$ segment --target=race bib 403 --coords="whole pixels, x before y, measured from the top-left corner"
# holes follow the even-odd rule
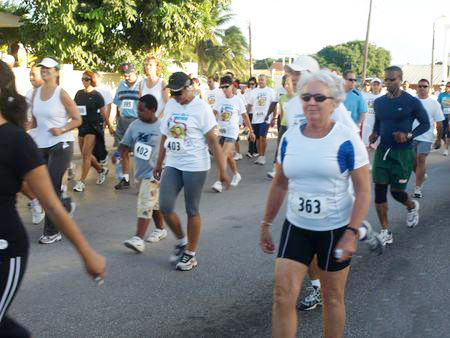
[[[183,139],[173,138],[167,138],[164,144],[164,146],[166,149],[166,150],[170,152],[179,154],[184,152],[184,141]]]
[[[289,202],[291,210],[300,217],[312,219],[322,219],[326,217],[328,213],[327,198],[322,196],[321,197],[308,195],[304,195],[296,193],[291,193],[289,196]]]

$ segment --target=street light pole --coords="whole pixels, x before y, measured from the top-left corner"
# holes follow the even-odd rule
[[[431,89],[433,87],[434,69],[434,56],[435,38],[435,24],[438,20],[442,18],[446,18],[446,16],[444,14],[433,21],[433,25],[432,42],[432,48],[431,65],[430,84]]]
[[[364,59],[362,75],[362,83],[364,83],[366,78],[367,65],[368,59],[369,36],[370,24],[371,18],[372,4],[372,0],[370,0],[369,14],[368,19],[367,28],[365,45],[364,52]]]
[[[248,25],[249,35],[249,49],[250,67],[250,77],[254,76],[253,75],[253,66],[252,49],[252,39],[251,28],[251,24],[249,20],[249,27]]]

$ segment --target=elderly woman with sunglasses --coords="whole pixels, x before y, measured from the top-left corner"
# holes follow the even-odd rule
[[[82,118],[82,125],[78,128],[79,136],[79,145],[82,156],[82,170],[80,179],[75,185],[73,190],[80,192],[85,191],[85,181],[91,166],[98,172],[97,184],[103,184],[105,180],[108,169],[101,166],[93,155],[93,151],[95,144],[97,135],[102,135],[104,121],[113,135],[114,132],[107,116],[104,100],[101,94],[94,89],[96,85],[96,80],[94,72],[90,71],[85,71],[82,76],[82,81],[84,88],[76,93],[74,100],[76,102]]]
[[[306,123],[289,129],[282,137],[279,148],[277,172],[272,182],[260,231],[260,246],[265,253],[273,253],[275,249],[270,231],[270,227],[280,208],[287,193],[287,211],[275,266],[275,281],[272,320],[273,337],[295,337],[297,328],[297,318],[296,305],[303,279],[314,256],[317,255],[324,303],[323,312],[324,337],[341,337],[344,331],[345,317],[344,290],[348,275],[351,256],[356,250],[359,233],[358,229],[368,212],[370,197],[369,159],[365,146],[353,129],[331,119],[332,113],[345,96],[342,80],[330,72],[321,70],[302,80],[300,90]],[[354,183],[355,196],[349,189],[350,180]],[[336,249],[340,249],[341,255],[337,258]]]

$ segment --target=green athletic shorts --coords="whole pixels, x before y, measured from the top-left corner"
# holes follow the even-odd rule
[[[379,184],[387,184],[391,185],[391,188],[405,190],[410,176],[412,172],[415,158],[415,154],[413,149],[390,149],[392,148],[384,149],[378,147],[375,153],[373,164],[372,175],[374,183]]]

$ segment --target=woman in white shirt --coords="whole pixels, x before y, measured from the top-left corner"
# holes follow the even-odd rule
[[[287,212],[275,267],[275,283],[273,313],[273,337],[294,337],[297,327],[297,317],[296,304],[303,279],[314,256],[317,255],[321,281],[324,306],[324,337],[342,337],[344,328],[345,318],[344,289],[349,271],[350,259],[357,247],[358,230],[367,214],[370,201],[370,182],[368,166],[368,155],[364,145],[359,136],[351,129],[339,122],[334,122],[330,116],[345,96],[341,80],[328,71],[318,71],[305,79],[301,85],[301,97],[307,124],[292,126],[282,137],[279,148],[277,171],[270,189],[264,219],[261,225],[260,244],[263,251],[272,254],[275,250],[270,231],[270,226],[282,205],[284,198],[288,194]],[[355,197],[349,189],[350,178],[354,184]],[[342,250],[342,256],[338,259],[334,254],[336,249]]]
[[[229,179],[226,173],[225,157],[220,147],[214,132],[217,123],[214,115],[209,105],[194,94],[192,82],[188,75],[182,72],[175,72],[169,79],[168,87],[173,98],[168,101],[164,111],[164,116],[161,122],[161,140],[157,163],[154,172],[155,178],[160,179],[162,168],[162,164],[165,158],[165,168],[161,179],[160,196],[160,210],[165,220],[178,240],[174,253],[170,258],[171,262],[176,264],[176,268],[183,271],[190,270],[198,265],[195,254],[200,234],[201,222],[199,206],[202,189],[205,182],[207,173],[211,166],[208,145],[214,153],[219,167],[220,179],[228,187]],[[176,198],[183,187],[184,191],[187,218],[188,236],[186,237],[182,229],[180,220],[174,209]]]
[[[82,120],[76,104],[67,93],[58,85],[60,65],[54,60],[50,58],[44,58],[40,63],[42,80],[44,81],[43,85],[35,90],[32,103],[32,113],[36,123],[34,139],[38,147],[42,151],[55,191],[60,198],[61,196],[61,185],[63,176],[70,163],[73,150],[74,137],[71,131],[81,125]],[[53,222],[46,215],[44,230],[39,242],[43,244],[50,244],[62,239],[61,235]],[[63,200],[64,206],[71,212],[75,205],[68,198]]]

